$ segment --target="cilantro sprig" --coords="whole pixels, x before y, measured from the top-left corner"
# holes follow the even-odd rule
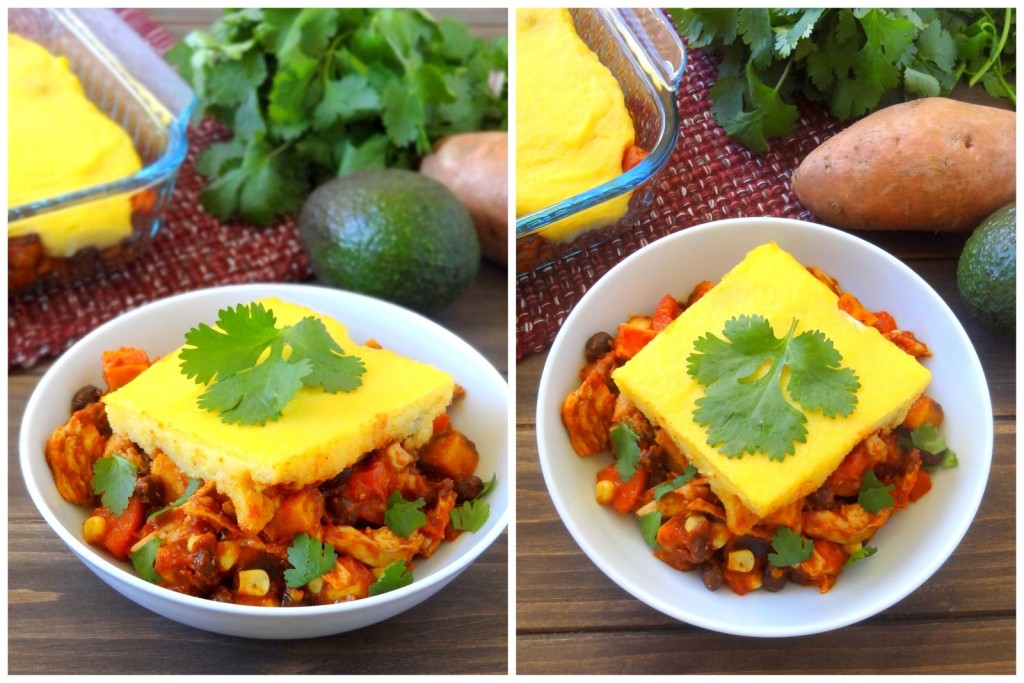
[[[302,386],[321,389],[331,393],[352,391],[360,386],[366,368],[358,357],[346,355],[319,319],[309,315],[292,325],[279,328],[272,310],[256,302],[220,310],[215,328],[202,323],[186,333],[186,344],[179,354],[181,371],[187,377],[207,386],[196,402],[202,409],[219,413],[221,420],[228,424],[261,425],[280,418],[284,407]]]
[[[425,504],[423,497],[412,501],[405,500],[400,491],[394,490],[388,498],[384,519],[386,525],[395,535],[407,538],[427,522],[427,516],[420,510]]]
[[[823,332],[811,330],[794,335],[798,321],[794,318],[786,335],[778,339],[769,321],[758,315],[741,315],[726,322],[722,339],[710,332],[696,340],[693,353],[687,358],[689,375],[705,388],[706,394],[695,402],[694,420],[708,432],[707,443],[729,457],[742,457],[744,453],[766,453],[771,460],[780,461],[795,452],[795,443],[806,441],[806,415],[787,400],[782,387],[783,368],[789,367],[787,390],[790,398],[804,410],[820,412],[828,417],[846,416],[852,413],[857,403],[856,391],[860,386],[856,373],[850,368],[840,366],[842,356]]]
[[[139,577],[151,583],[161,583],[163,579],[155,568],[157,552],[162,544],[162,540],[154,536],[134,552],[130,553],[130,559],[136,572]]]
[[[639,436],[627,423],[622,422],[610,429],[609,433],[612,449],[616,458],[616,468],[620,477],[623,482],[629,481],[634,475],[641,456],[641,451],[638,444]]]
[[[196,478],[190,478],[185,491],[181,496],[169,504],[154,511],[147,516],[147,522],[168,511],[182,505],[193,495],[200,485],[201,481]]]
[[[413,581],[413,577],[406,564],[402,560],[397,560],[386,567],[375,583],[370,585],[368,595],[372,597],[378,595],[398,589],[411,584]]]
[[[216,119],[234,132],[232,139],[211,145],[199,157],[196,169],[210,180],[202,195],[203,208],[221,220],[237,216],[257,224],[267,224],[277,216],[297,210],[309,190],[331,178],[362,170],[395,167],[412,168],[439,138],[453,133],[507,127],[507,37],[486,41],[472,35],[461,21],[448,17],[437,19],[420,9],[302,8],[230,9],[206,31],[193,31],[166,56],[196,91],[200,112]]]
[[[904,447],[912,447],[931,454],[939,458],[938,466],[945,468],[958,467],[958,459],[956,453],[948,447],[946,440],[939,432],[937,427],[930,423],[924,423],[913,429],[906,440],[901,440]]]
[[[812,557],[814,546],[812,539],[805,539],[798,533],[787,527],[779,527],[772,539],[771,544],[774,551],[768,554],[769,563],[776,567],[787,567],[797,565]]]
[[[293,566],[283,572],[287,587],[296,588],[303,586],[333,569],[337,559],[337,554],[333,546],[328,543],[323,543],[304,532],[294,537],[292,544],[287,551],[288,561]]]
[[[983,86],[989,95],[1015,100],[1015,89],[1005,77],[1015,71],[1016,20],[1013,9],[857,9],[771,8],[717,9],[669,9],[689,48],[704,48],[722,54],[716,81],[710,92],[713,116],[729,136],[757,152],[764,152],[769,138],[794,132],[799,113],[795,104],[798,95],[824,102],[832,114],[843,121],[860,117],[880,107],[904,100],[948,94],[958,82]]]
[[[892,493],[896,487],[892,484],[886,485],[879,480],[872,470],[868,469],[863,476],[857,503],[868,512],[874,514],[886,508],[891,508],[896,505]]]
[[[497,477],[496,472],[489,481],[485,483],[478,495],[475,499],[464,502],[461,506],[455,507],[450,511],[449,517],[454,529],[471,532],[475,532],[482,528],[489,517],[490,511],[490,505],[482,499],[496,485]]]
[[[125,512],[136,483],[138,469],[134,464],[117,454],[113,454],[98,459],[93,466],[93,492],[101,497],[101,504],[108,509],[115,515],[120,516]]]

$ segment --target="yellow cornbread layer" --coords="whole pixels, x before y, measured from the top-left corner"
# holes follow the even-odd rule
[[[66,58],[54,56],[38,44],[14,34],[8,34],[8,206],[19,206],[129,177],[141,169],[142,164],[130,136],[87,98],[79,80],[71,71]],[[85,247],[105,247],[116,243],[132,232],[130,199],[126,196],[118,196],[28,218],[8,226],[9,235],[39,234],[46,254],[64,258]]]
[[[622,175],[623,152],[634,142],[634,126],[625,105],[623,93],[614,76],[577,34],[568,9],[521,9],[517,10],[516,166],[516,213],[521,216],[546,208]],[[564,237],[583,222],[611,221],[625,214],[629,198],[628,194],[588,210],[586,218],[566,219],[548,228],[544,235],[552,238],[556,232]]]
[[[922,394],[930,379],[930,371],[872,328],[864,326],[837,307],[837,296],[774,242],[755,248],[713,288],[675,320],[632,359],[612,374],[619,389],[654,424],[663,428],[719,494],[734,494],[755,516],[765,516],[816,490],[858,442],[877,430],[901,423],[913,401]],[[807,416],[805,443],[795,443],[795,453],[780,461],[771,460],[764,452],[729,458],[707,443],[708,434],[693,418],[696,400],[707,394],[687,372],[687,357],[693,353],[696,340],[709,332],[722,339],[726,321],[741,315],[760,315],[766,318],[778,336],[785,335],[795,317],[798,321],[794,335],[810,330],[822,331],[842,356],[841,366],[855,370],[859,383],[856,408],[850,416],[832,419],[796,406]]]
[[[132,381],[103,398],[111,429],[130,438],[146,451],[163,450],[188,476],[217,481],[218,490],[235,500],[240,522],[245,527],[241,505],[245,496],[274,485],[297,487],[329,479],[371,451],[401,439],[412,445],[421,445],[432,435],[432,419],[443,412],[452,399],[454,380],[451,374],[392,352],[359,345],[352,341],[344,325],[302,306],[270,298],[259,301],[276,316],[278,327],[294,324],[306,316],[319,317],[346,355],[356,355],[366,364],[361,386],[351,392],[329,393],[303,386],[284,408],[281,419],[261,425],[224,424],[218,414],[197,407],[196,398],[206,388],[181,374],[178,350],[162,358]]]

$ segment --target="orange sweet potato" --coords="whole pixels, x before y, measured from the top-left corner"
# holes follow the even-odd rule
[[[810,152],[793,174],[792,188],[803,205],[819,219],[834,226],[851,229],[965,231],[975,228],[987,215],[1015,199],[1015,112],[937,97],[921,99],[884,108],[857,122]]]

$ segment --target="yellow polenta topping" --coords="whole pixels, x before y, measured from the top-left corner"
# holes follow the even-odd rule
[[[877,430],[899,425],[913,401],[921,395],[930,380],[930,371],[871,327],[864,326],[837,307],[837,296],[790,255],[773,242],[754,249],[715,286],[642,349],[635,357],[612,374],[619,389],[653,424],[662,427],[710,483],[719,498],[736,497],[749,511],[762,518],[818,489],[858,442]],[[727,321],[741,315],[763,315],[781,336],[796,318],[796,334],[812,329],[824,333],[842,356],[841,366],[853,369],[860,383],[855,410],[846,417],[828,418],[820,412],[806,411],[806,442],[795,442],[795,452],[781,460],[773,460],[763,453],[746,453],[741,457],[728,457],[708,442],[708,431],[694,420],[695,403],[707,392],[687,371],[687,359],[694,351],[696,339],[706,334],[721,335]]]
[[[331,478],[372,451],[400,440],[411,446],[423,445],[433,432],[433,418],[444,412],[452,397],[455,381],[450,374],[395,353],[354,343],[343,324],[304,307],[272,298],[258,302],[271,311],[280,325],[293,325],[308,315],[319,318],[346,355],[359,356],[366,368],[360,387],[350,392],[331,393],[303,386],[283,409],[282,418],[262,425],[226,424],[217,413],[197,407],[197,397],[207,388],[182,375],[178,350],[161,358],[135,379],[103,398],[112,432],[128,437],[150,455],[162,450],[187,476],[216,481],[218,490],[232,499],[240,527],[254,534],[273,516],[274,509],[262,492],[272,487],[297,488]]]
[[[141,161],[128,134],[94,105],[85,95],[82,85],[71,71],[66,57],[55,57],[40,45],[14,34],[8,34],[8,206],[13,207],[126,178],[141,169]],[[48,256],[67,256],[84,247],[105,247],[116,243],[131,233],[131,207],[128,197],[120,196],[25,219],[8,226],[9,235],[38,234]]]
[[[516,216],[524,216],[596,187],[622,174],[623,154],[634,141],[634,130],[619,83],[577,34],[568,9],[518,9],[517,13],[516,78]],[[569,238],[573,232],[586,225],[611,222],[626,214],[629,193],[573,217],[557,222],[544,233],[550,238]]]

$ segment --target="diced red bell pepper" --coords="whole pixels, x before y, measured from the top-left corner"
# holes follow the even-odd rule
[[[598,481],[606,480],[612,482],[615,487],[611,504],[619,512],[624,514],[632,510],[639,500],[646,489],[650,474],[646,467],[638,466],[633,475],[627,482],[623,482],[616,466],[612,464],[599,472],[597,476]]]
[[[642,326],[631,323],[620,323],[614,342],[614,350],[617,357],[624,360],[628,360],[634,356],[656,336],[657,332],[649,326]]]

